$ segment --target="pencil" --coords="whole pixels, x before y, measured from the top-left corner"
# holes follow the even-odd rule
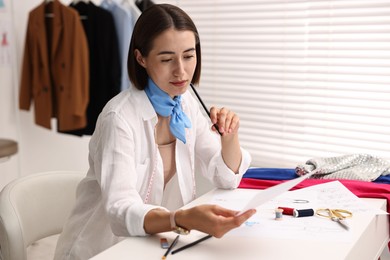
[[[162,260],[166,259],[167,256],[172,249],[177,243],[180,236],[181,235],[177,235],[177,236],[171,244],[167,250],[162,258]]]
[[[193,85],[194,84],[190,84],[191,87],[196,96],[200,102],[202,106],[206,112],[210,119],[210,113],[207,108],[200,96]],[[217,124],[212,125],[214,126],[218,133],[222,136],[221,131],[220,133],[219,128]]]
[[[191,247],[199,243],[212,237],[211,235],[208,235],[191,243],[177,249],[173,251],[172,250],[172,254],[178,253],[179,252],[183,250]]]

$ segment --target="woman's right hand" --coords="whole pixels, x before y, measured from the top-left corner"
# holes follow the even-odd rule
[[[193,229],[209,234],[219,239],[229,231],[240,226],[242,224],[254,214],[256,213],[256,210],[254,209],[249,210],[237,216],[238,211],[231,210],[215,205],[201,205],[191,208],[187,209],[178,211],[175,216],[175,220],[177,225],[190,230]]]

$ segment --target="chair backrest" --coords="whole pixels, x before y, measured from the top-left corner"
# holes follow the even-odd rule
[[[26,249],[29,245],[38,240],[49,236],[61,233],[64,224],[70,214],[75,202],[76,189],[78,184],[85,175],[85,172],[65,171],[53,171],[29,175],[15,180],[6,185],[0,194],[0,247],[2,260],[26,260]]]

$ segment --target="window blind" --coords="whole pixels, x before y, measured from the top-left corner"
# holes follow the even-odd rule
[[[178,5],[192,17],[199,30],[202,48],[202,76],[198,91],[207,105],[225,106],[236,112],[241,118],[240,137],[241,145],[251,153],[253,167],[293,167],[313,157],[327,157],[355,153],[366,153],[390,160],[390,0],[340,0],[336,1],[252,0],[239,1],[235,0],[180,0],[167,2]]]

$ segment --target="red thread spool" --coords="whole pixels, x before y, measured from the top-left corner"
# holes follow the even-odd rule
[[[282,207],[278,207],[278,209],[283,209],[283,214],[286,215],[291,215],[292,217],[294,210],[294,208]]]

